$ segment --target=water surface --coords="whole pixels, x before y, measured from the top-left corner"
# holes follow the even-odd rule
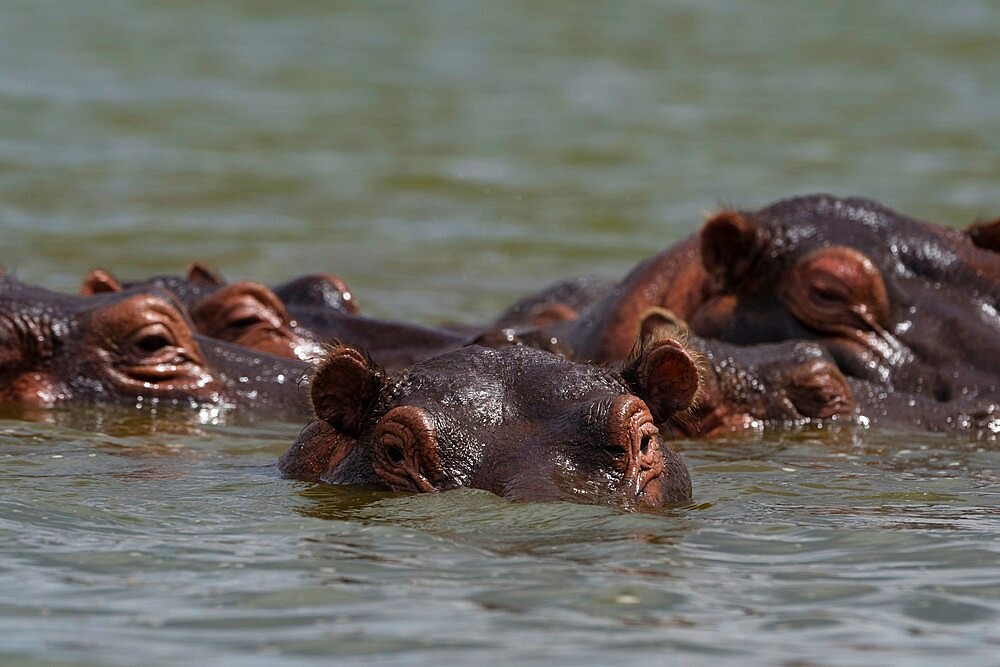
[[[696,230],[704,213],[728,202],[751,206],[812,191],[871,196],[906,213],[954,226],[1000,214],[1000,7],[988,0],[948,2],[524,1],[337,2],[92,0],[7,0],[0,10],[0,262],[25,281],[75,291],[84,272],[100,265],[128,278],[181,270],[192,258],[208,262],[230,277],[278,281],[305,271],[334,271],[352,286],[365,312],[426,322],[483,320],[523,293],[572,274],[622,275],[636,261]],[[302,426],[230,413],[223,421],[109,408],[34,413],[4,408],[0,418],[0,664],[317,664],[337,660],[427,663],[453,662],[763,664],[991,664],[1000,653],[1000,454],[997,443],[902,432],[811,430],[708,443],[680,442],[695,480],[695,502],[660,514],[624,514],[608,507],[506,502],[475,490],[424,497],[312,486],[278,478],[272,464]]]

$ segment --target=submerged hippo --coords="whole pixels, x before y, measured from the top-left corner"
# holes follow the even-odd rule
[[[81,295],[120,291],[126,287],[141,285],[154,285],[170,290],[189,307],[229,284],[218,272],[199,262],[192,262],[183,276],[164,275],[152,277],[142,281],[123,283],[108,271],[97,269],[86,276],[81,285]],[[303,307],[310,308],[320,307],[349,314],[357,314],[359,310],[354,294],[342,279],[330,273],[316,273],[297,277],[271,288],[271,293],[287,308]]]
[[[841,371],[832,355],[815,341],[789,341],[741,346],[691,336],[687,346],[701,354],[704,382],[700,400],[682,419],[672,421],[673,427],[692,437],[714,436],[751,430],[805,425],[819,421],[839,420],[866,426],[899,426],[934,431],[960,431],[987,437],[1000,435],[1000,405],[986,398],[959,399],[943,402],[931,397],[900,391],[889,391],[883,384],[848,376]]]
[[[164,289],[170,291],[187,309],[197,331],[203,335],[275,355],[309,361],[321,358],[322,350],[317,343],[295,331],[294,322],[281,298],[272,290],[257,282],[247,280],[227,285],[217,274],[197,263],[190,266],[186,276],[158,276],[136,283],[120,283],[109,271],[93,270],[83,281],[80,292],[84,296],[120,292],[126,289]],[[329,284],[326,276],[308,276],[297,280],[304,284],[312,284],[319,290],[318,283]]]
[[[692,497],[689,475],[680,457],[661,440],[657,425],[690,408],[700,384],[694,356],[673,339],[649,339],[620,372],[572,362],[554,354],[522,346],[493,349],[473,345],[424,360],[402,375],[389,375],[362,350],[344,343],[332,349],[312,380],[311,396],[315,417],[278,464],[286,477],[330,483],[378,483],[390,489],[430,493],[461,486],[480,488],[512,500],[574,500],[594,502],[611,501],[652,508]]]
[[[710,347],[714,341],[744,346],[806,340],[820,346],[855,387],[861,411],[891,419],[900,413],[894,393],[944,414],[989,411],[1000,402],[1000,255],[996,247],[1000,221],[975,226],[964,233],[905,217],[869,200],[815,195],[782,201],[757,211],[724,211],[710,217],[699,234],[638,265],[609,295],[574,322],[553,325],[544,333],[557,340],[575,359],[602,362],[623,358],[646,318],[664,312],[685,321],[692,334]]]
[[[313,274],[296,278],[271,290],[259,283],[247,281],[229,285],[216,273],[198,263],[192,264],[185,276],[160,276],[136,283],[122,283],[102,269],[91,272],[84,280],[80,293],[87,295],[150,287],[167,289],[185,304],[198,331],[206,335],[274,354],[310,361],[322,359],[322,345],[331,340],[344,340],[364,348],[382,365],[390,369],[401,369],[429,356],[460,347],[469,341],[470,333],[360,315],[353,295],[342,280],[329,274]]]
[[[507,308],[494,320],[493,327],[502,328],[511,328],[541,326],[577,319],[582,312],[608,295],[616,287],[616,282],[610,279],[590,276],[585,276],[554,283],[535,293],[522,298]]]
[[[172,294],[158,288],[140,288],[86,298],[61,294],[23,284],[10,276],[1,276],[0,285],[0,402],[47,406],[62,402],[131,402],[151,400],[210,406],[247,406],[296,414],[304,407],[303,390],[297,386],[309,365],[194,335],[190,322]]]

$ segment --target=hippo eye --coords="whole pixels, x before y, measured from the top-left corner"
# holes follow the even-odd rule
[[[176,341],[170,329],[162,323],[155,323],[143,327],[130,338],[129,343],[132,349],[144,358],[156,357],[159,362],[161,357],[166,353],[172,353],[177,347]]]
[[[171,345],[170,340],[165,336],[158,334],[151,334],[143,337],[135,343],[137,348],[144,352],[150,353],[155,352],[163,348]]]
[[[401,465],[405,460],[405,456],[401,447],[397,444],[393,442],[383,442],[383,450],[388,461],[395,465]]]
[[[267,316],[272,314],[265,304],[250,296],[243,296],[231,307],[227,309],[222,319],[224,326],[234,329],[246,329],[263,323],[276,325],[280,322],[271,322]]]
[[[845,301],[847,300],[842,290],[833,285],[825,284],[813,284],[810,289],[810,295],[812,299],[819,303],[832,304]]]
[[[249,328],[258,324],[264,322],[263,318],[255,315],[251,315],[230,321],[228,325],[233,328],[240,329]]]
[[[858,331],[875,330],[889,318],[890,310],[887,291],[880,272],[869,257],[854,248],[838,247],[818,249],[803,258],[791,271],[785,284],[782,297],[794,316],[808,327],[830,334],[841,335],[855,335]]]

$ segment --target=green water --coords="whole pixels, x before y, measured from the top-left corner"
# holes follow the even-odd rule
[[[1000,6],[990,0],[947,2],[445,2],[5,0],[0,12],[0,263],[24,280],[73,291],[85,271],[100,265],[128,278],[179,270],[192,258],[210,262],[230,278],[282,279],[316,269],[340,274],[368,313],[428,322],[484,320],[519,295],[553,280],[585,273],[620,277],[633,263],[696,229],[704,212],[726,201],[749,205],[818,190],[871,196],[909,214],[957,226],[1000,212]],[[996,443],[885,431],[813,431],[720,442],[681,442],[695,482],[695,503],[661,514],[622,514],[605,507],[509,503],[475,490],[424,497],[319,487],[278,479],[272,465],[302,424],[253,421],[252,415],[155,415],[112,409],[0,414],[0,664],[320,664],[347,658],[358,662],[879,664],[996,664],[1000,655],[1000,449]]]

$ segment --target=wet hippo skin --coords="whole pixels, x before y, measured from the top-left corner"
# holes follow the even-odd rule
[[[405,373],[393,376],[377,365],[363,350],[344,344],[334,347],[312,381],[311,396],[315,417],[278,464],[286,477],[331,483],[376,483],[391,489],[431,493],[461,486],[484,489],[513,500],[573,500],[583,502],[612,502],[628,506],[654,507],[691,498],[690,478],[681,459],[659,436],[658,425],[690,408],[699,386],[699,372],[692,354],[673,339],[650,339],[625,365],[622,372],[571,362],[561,356],[523,346],[493,349],[472,345],[424,360]]]
[[[160,288],[169,290],[187,307],[199,332],[229,342],[278,355],[316,362],[323,358],[323,345],[332,340],[343,340],[363,347],[382,365],[390,369],[401,369],[429,356],[460,347],[470,341],[471,333],[360,315],[353,295],[342,280],[329,274],[314,274],[296,278],[271,290],[259,283],[248,281],[227,285],[220,275],[195,262],[184,276],[160,276],[136,283],[121,283],[107,271],[95,270],[84,279],[80,292],[86,295],[115,292],[125,289]]]
[[[578,319],[580,313],[599,301],[614,289],[616,282],[610,279],[586,276],[554,283],[533,294],[523,297],[507,308],[493,321],[492,328],[513,328],[548,325],[558,322]]]
[[[748,350],[725,353],[753,357],[753,346],[799,341],[819,346],[855,391],[857,414],[887,422],[946,425],[983,423],[991,430],[995,420],[963,420],[961,414],[991,414],[1000,404],[1000,255],[997,251],[999,221],[978,224],[963,233],[904,216],[870,200],[814,195],[781,201],[756,211],[726,210],[710,216],[700,233],[639,264],[614,290],[572,322],[558,322],[530,333],[518,332],[523,339],[552,341],[576,360],[604,363],[624,358],[647,318],[666,313],[689,329],[693,346],[710,354],[712,345],[735,345]],[[921,419],[925,412],[941,418]]]
[[[123,283],[107,270],[97,269],[90,272],[81,283],[81,294],[86,295],[108,292],[120,291],[124,288],[142,285],[154,285],[170,290],[187,306],[191,307],[207,296],[226,286],[228,282],[218,273],[200,262],[192,262],[183,276],[170,275],[154,276],[141,281]],[[320,307],[351,314],[360,312],[354,294],[342,279],[330,273],[315,273],[297,277],[269,289],[286,308],[305,307]]]
[[[701,233],[701,255],[709,280],[704,299],[682,315],[696,335],[744,345],[793,339],[814,340],[830,352],[846,375],[900,391],[945,401],[955,398],[997,398],[1000,373],[1000,254],[977,246],[967,234],[910,219],[868,200],[816,196],[783,201],[756,212],[725,211],[709,219]]]
[[[0,401],[42,406],[66,402],[132,402],[140,398],[194,405],[265,408],[290,415],[299,414],[304,405],[304,388],[297,386],[309,365],[196,335],[184,310],[170,292],[156,288],[140,288],[90,297],[66,295],[23,284],[7,275],[0,278]]]
[[[219,275],[196,263],[190,266],[185,276],[156,276],[140,282],[121,283],[110,273],[100,269],[90,272],[83,281],[80,292],[84,296],[120,292],[126,289],[168,290],[186,307],[197,331],[203,335],[275,355],[310,361],[322,357],[322,351],[315,341],[295,331],[295,323],[281,298],[274,292],[260,283],[249,281],[227,284]],[[303,283],[323,282],[318,277],[308,276],[298,280]]]
[[[939,342],[945,332],[967,343],[984,342],[994,351],[1000,343],[996,306],[1000,295],[1000,257],[987,241],[1000,225],[996,222],[974,227],[965,233],[909,218],[870,200],[814,195],[781,201],[757,211],[723,211],[710,217],[697,235],[638,265],[607,298],[587,313],[588,325],[571,333],[576,356],[600,361],[618,359],[626,355],[647,311],[653,306],[669,310],[687,323],[693,334],[743,345],[792,339],[817,339],[834,348],[854,344],[854,357],[876,362],[872,372],[903,379],[907,365],[949,366],[956,357]],[[998,354],[986,360],[988,376],[998,376]],[[966,364],[972,373],[984,364],[975,360]],[[897,349],[906,358],[890,359]]]

